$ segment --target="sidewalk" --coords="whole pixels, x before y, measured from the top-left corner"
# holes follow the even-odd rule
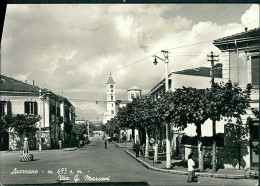
[[[124,143],[126,142],[118,143],[113,141],[111,142],[118,146],[122,148],[132,148],[132,145],[134,145],[130,142],[128,142]]]
[[[29,150],[29,152],[47,152],[54,151],[52,152],[57,151],[73,151],[78,149],[78,147],[71,147],[73,148],[69,148],[57,149],[53,149],[38,151],[40,150]],[[23,153],[23,151],[19,150],[21,151],[9,150],[7,151],[0,151],[0,153]]]
[[[174,167],[171,169],[166,169],[165,167],[166,161],[163,161],[163,160],[159,163],[154,163],[152,158],[146,158],[140,157],[136,158],[135,153],[131,148],[131,145],[128,150],[125,150],[125,152],[131,156],[139,162],[143,164],[146,168],[156,171],[174,174],[187,175],[188,175],[187,168],[186,169],[183,165],[183,161],[181,160],[172,160],[172,163]],[[205,177],[207,177],[221,178],[228,179],[244,179],[244,170],[228,169],[220,169],[216,172],[218,173],[211,173],[210,170],[207,172],[198,172],[194,173],[198,176]],[[112,142],[116,145],[120,147],[125,147],[120,144],[120,145],[115,142]]]

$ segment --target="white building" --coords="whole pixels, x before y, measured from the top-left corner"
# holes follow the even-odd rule
[[[111,75],[111,73],[109,77],[109,78],[106,84],[106,91],[107,97],[106,95],[107,99],[107,109],[105,114],[104,115],[103,124],[106,124],[108,120],[109,120],[115,116],[116,114],[116,107],[115,90],[115,83]]]
[[[106,124],[107,122],[108,121],[116,115],[118,107],[119,108],[120,108],[124,107],[135,98],[141,96],[141,92],[142,90],[136,86],[134,86],[130,88],[127,90],[127,94],[128,100],[116,100],[115,95],[115,83],[111,75],[111,73],[106,84],[107,104],[107,110],[104,115],[103,122],[103,124]],[[122,130],[120,133],[120,137],[123,137],[121,136],[126,135],[128,141],[130,141],[132,136],[132,131],[133,130],[129,129],[125,131]],[[135,142],[138,138],[138,132],[139,131],[135,130]]]
[[[37,132],[28,138],[31,142],[29,145],[31,149],[38,149],[39,128],[41,128],[42,148],[45,149],[54,148],[58,147],[58,141],[60,138],[64,142],[68,141],[68,136],[65,129],[67,125],[72,125],[75,121],[75,109],[73,105],[64,97],[58,95],[54,93],[47,89],[42,89],[35,85],[24,82],[2,75],[1,74],[0,99],[0,117],[10,114],[17,114],[40,115],[42,119],[36,124]],[[4,133],[6,134],[0,135],[0,150],[4,146],[4,150],[17,150],[20,148],[18,144],[20,139],[13,130],[9,130]]]

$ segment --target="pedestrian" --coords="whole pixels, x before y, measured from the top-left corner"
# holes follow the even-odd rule
[[[188,156],[188,178],[187,182],[198,182],[198,181],[195,176],[195,172],[194,168],[195,166],[195,162],[193,160],[193,153],[190,153]]]
[[[135,149],[136,151],[136,157],[139,157],[140,146],[139,139],[136,143]]]
[[[107,140],[106,136],[104,137],[105,141],[105,148],[107,148]]]
[[[79,148],[82,148],[83,146],[83,140],[80,140],[79,143]]]
[[[144,158],[145,155],[145,143],[143,143],[142,148],[142,154]]]

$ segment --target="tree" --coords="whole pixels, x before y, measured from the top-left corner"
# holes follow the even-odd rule
[[[173,92],[169,91],[160,96],[160,98],[157,102],[156,107],[156,115],[158,119],[159,128],[160,127],[161,127],[163,121],[167,126],[171,125],[175,127],[179,130],[183,130],[187,127],[188,119],[187,115],[189,111],[187,111],[186,107],[189,103],[186,99],[186,93],[184,89],[177,89],[177,90]],[[171,163],[170,162],[166,165],[167,169],[171,167]],[[167,134],[165,135],[169,135],[171,134]]]
[[[245,114],[246,113],[245,109],[249,107],[249,102],[251,89],[251,85],[249,85],[243,90],[236,84],[233,85],[231,82],[229,82],[225,84],[223,83],[219,83],[221,84],[215,83],[213,84],[212,88],[207,90],[207,95],[209,110],[209,118],[213,121],[219,121],[226,117],[229,118],[236,118],[239,122],[241,119],[241,115]],[[213,122],[213,145],[212,150],[213,148],[212,156],[213,168],[213,172],[216,172],[216,129],[215,122]]]
[[[118,125],[119,123],[117,117],[113,117],[115,118],[112,118],[107,122],[106,127],[107,131],[110,136],[111,137],[115,135],[113,134],[119,134],[120,132],[119,125]]]
[[[178,89],[172,94],[165,95],[167,100],[167,96],[170,101],[170,103],[168,106],[169,110],[167,111],[166,109],[165,114],[166,118],[166,122],[170,122],[176,127],[182,130],[187,127],[188,123],[192,124],[193,123],[196,127],[196,131],[198,138],[199,169],[202,171],[204,169],[203,164],[203,160],[201,134],[201,125],[209,118],[208,111],[209,109],[207,105],[208,101],[205,96],[206,92],[205,89],[197,89],[189,87],[183,87],[182,89]]]
[[[13,118],[14,120],[13,116],[8,115],[4,115],[6,116],[0,117],[0,132],[5,132],[10,126],[13,122]]]
[[[42,116],[36,115],[32,115],[16,114],[18,115],[9,116],[5,117],[5,120],[8,126],[20,135],[24,134],[23,133],[27,134],[30,131],[35,130],[35,124],[40,121],[41,117]]]
[[[159,136],[159,132],[162,127],[165,126],[164,123],[164,114],[163,116],[160,112],[160,106],[164,105],[166,104],[162,104],[160,105],[161,102],[157,100],[158,101],[154,101],[153,104],[154,105],[150,112],[152,122],[154,126],[155,132],[155,142],[154,149],[155,147],[154,154],[154,162],[158,162],[158,148]],[[168,103],[167,101],[166,103]]]
[[[74,124],[72,129],[72,133],[75,135],[79,136],[80,139],[83,139],[83,136],[86,132],[86,125],[82,123],[80,124]]]

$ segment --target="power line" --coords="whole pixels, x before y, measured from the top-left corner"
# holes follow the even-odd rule
[[[113,72],[119,71],[121,70],[138,63],[143,61],[161,52],[160,50],[159,52],[157,52],[153,54],[143,58],[139,60],[129,64],[121,68],[114,70],[110,71]],[[203,44],[215,41],[213,40],[209,40],[207,41],[196,43],[190,44],[177,47],[172,47],[174,48],[166,49],[169,50],[177,49],[193,46]],[[107,74],[106,74],[90,79],[84,83],[87,83],[91,81],[102,77],[107,76]],[[219,15],[224,11],[229,8],[229,7],[227,8],[223,10],[222,10],[214,16],[211,20],[212,21]],[[218,21],[228,14],[232,12],[232,11],[238,7],[234,7],[233,10],[232,10],[228,12],[221,17],[216,21]],[[208,28],[212,26],[212,25],[208,27]],[[188,41],[187,39],[185,42]],[[196,37],[198,35],[197,33]]]
[[[213,25],[210,25],[210,26],[204,29],[200,29],[202,30],[203,30],[203,31],[198,33],[194,36],[188,39],[183,42],[184,43],[192,39],[193,37],[193,39],[201,33],[207,29]],[[211,22],[212,21],[219,15],[224,11],[229,8],[230,7],[227,8],[223,10],[222,10],[213,17],[210,21]],[[221,17],[221,18],[216,21],[218,21],[224,17],[226,15],[227,15],[226,13],[225,15]],[[177,49],[178,48],[171,48],[167,50]],[[215,41],[213,40],[209,41],[207,42],[210,42]],[[229,15],[230,12],[232,11],[228,12]]]

